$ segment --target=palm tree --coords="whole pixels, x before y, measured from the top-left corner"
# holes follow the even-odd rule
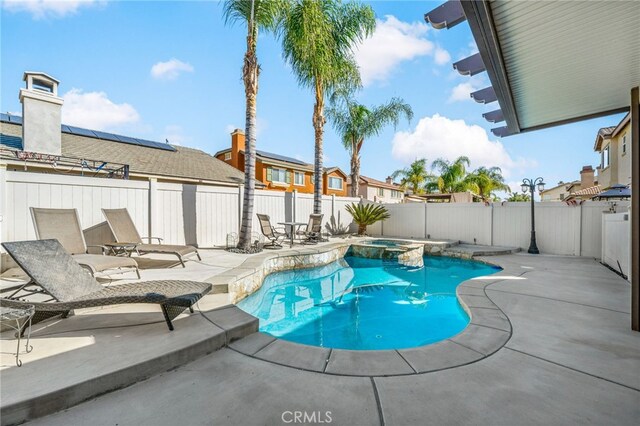
[[[427,185],[433,180],[433,176],[428,172],[426,166],[427,160],[424,158],[415,160],[410,166],[403,169],[397,170],[390,176],[394,179],[400,177],[401,179],[400,185],[403,190],[410,189],[413,194],[423,194]]]
[[[242,71],[242,78],[244,83],[246,103],[245,131],[246,135],[245,158],[245,172],[243,208],[238,248],[245,250],[249,249],[251,241],[254,192],[255,192],[256,102],[258,90],[258,80],[260,71],[256,51],[259,30],[276,31],[280,23],[286,5],[285,0],[226,0],[223,12],[226,23],[239,21],[247,24],[246,49]]]
[[[509,186],[504,181],[500,167],[492,167],[488,168],[484,167],[479,167],[468,177],[474,183],[478,189],[478,194],[484,199],[492,199],[495,191],[504,191],[510,193],[511,191]]]
[[[527,202],[531,201],[530,195],[528,194],[522,194],[517,192],[513,192],[507,199],[507,201],[512,202]]]
[[[361,85],[359,71],[352,52],[353,45],[372,33],[375,28],[375,16],[371,7],[362,5],[354,1],[343,4],[340,0],[294,0],[285,17],[281,34],[284,58],[291,66],[301,86],[313,88],[315,95],[315,100],[312,120],[315,136],[314,187],[314,213],[321,213],[323,162],[323,134],[326,121],[324,114],[325,96],[339,87],[357,87]]]
[[[331,107],[327,110],[327,114],[335,129],[342,137],[343,144],[350,154],[351,158],[351,197],[357,197],[359,190],[360,162],[360,153],[365,139],[375,136],[388,124],[393,124],[395,128],[403,115],[409,121],[413,118],[413,112],[411,106],[399,98],[392,98],[388,103],[370,108],[356,102],[349,91],[340,90],[333,94],[331,98]]]
[[[461,156],[452,162],[442,158],[435,160],[432,164],[432,168],[438,170],[440,176],[428,185],[432,189],[436,189],[441,193],[450,193],[470,191],[478,192],[478,188],[472,177],[468,174],[466,169],[470,164],[469,158],[465,156]]]

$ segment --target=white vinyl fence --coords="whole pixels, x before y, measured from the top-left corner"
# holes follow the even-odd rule
[[[108,241],[112,238],[100,208],[127,208],[141,234],[162,237],[167,244],[192,244],[202,247],[225,246],[228,235],[239,231],[242,205],[242,189],[235,187],[163,183],[156,180],[134,181],[9,171],[0,166],[0,241],[16,241],[36,238],[28,207],[77,208],[88,243],[95,244]],[[448,239],[477,244],[527,248],[530,240],[530,203],[483,204],[479,203],[461,204],[408,203],[404,204],[384,204],[391,214],[391,218],[368,228],[369,234],[390,237]],[[601,259],[616,269],[622,268],[628,276],[629,262],[629,222],[624,213],[609,215],[610,202],[591,202],[570,206],[564,203],[545,202],[535,204],[537,241],[541,253],[592,257]],[[306,222],[313,209],[313,194],[305,194],[258,190],[255,197],[253,211],[270,215],[273,224],[286,221]],[[344,232],[353,222],[345,207],[350,203],[359,202],[358,198],[323,196],[322,209],[326,225]],[[629,202],[617,202],[617,212],[626,212]],[[259,233],[258,222],[254,217],[253,231]]]
[[[531,213],[530,203],[505,203],[486,204],[480,203],[464,203],[427,203],[385,204],[391,215],[390,219],[369,227],[367,231],[373,235],[392,237],[446,239],[488,245],[519,247],[525,250],[530,245]],[[538,247],[542,253],[562,255],[584,256],[600,258],[602,254],[602,214],[609,211],[610,202],[587,202],[580,205],[568,205],[562,202],[535,203],[536,237]],[[626,212],[629,202],[617,202],[617,210]]]
[[[629,277],[631,264],[630,247],[630,213],[617,213],[615,214],[602,214],[602,262],[605,263],[615,270]]]
[[[35,232],[29,211],[29,207],[56,208],[74,208],[78,210],[88,244],[97,244],[111,241],[112,237],[101,212],[102,208],[127,208],[142,236],[159,236],[168,244],[192,244],[202,247],[225,246],[228,234],[238,233],[241,215],[242,191],[236,187],[181,184],[158,182],[154,179],[140,181],[18,172],[0,167],[0,241],[14,241],[35,239]],[[254,202],[254,212],[269,214],[274,225],[278,222],[293,221],[307,222],[313,207],[313,195],[258,190]],[[359,202],[359,198],[323,196],[324,221],[331,223],[332,218],[339,218],[345,227],[351,223],[351,217],[344,208],[348,203]],[[254,217],[253,232],[260,232],[257,221]]]

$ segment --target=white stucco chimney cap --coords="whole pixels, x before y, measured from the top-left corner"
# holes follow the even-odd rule
[[[23,81],[27,81],[29,75],[36,76],[44,77],[45,79],[49,80],[59,85],[60,81],[49,75],[43,72],[31,71],[25,71],[23,75]]]

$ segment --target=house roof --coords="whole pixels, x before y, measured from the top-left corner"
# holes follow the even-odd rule
[[[598,151],[601,149],[602,143],[605,139],[611,138],[616,127],[617,126],[611,126],[607,127],[604,127],[599,129],[596,135],[596,138],[594,144],[594,151]]]
[[[555,186],[550,188],[548,188],[542,191],[542,194],[556,189],[564,186],[566,190],[568,190],[572,187],[576,185],[578,185],[582,182],[579,180],[575,180],[571,182],[562,182]]]
[[[360,175],[360,179],[361,183],[367,184],[367,185],[380,188],[385,188],[389,189],[402,191],[399,185],[395,183],[391,184],[366,176]],[[347,184],[351,184],[350,180]]]
[[[129,165],[129,172],[135,174],[142,174],[172,178],[183,178],[231,184],[238,184],[243,182],[244,178],[243,173],[220,160],[200,150],[181,146],[171,145],[173,150],[161,149],[104,139],[97,137],[90,137],[62,132],[61,145],[63,156],[81,159],[94,160],[125,164]],[[21,124],[2,119],[0,123],[0,145],[4,148],[14,151],[19,151],[23,150]]]
[[[336,166],[332,166],[334,167],[327,167],[323,168],[323,170],[325,174],[329,174],[333,172],[338,172],[346,178],[349,176],[343,171],[343,170]]]
[[[600,185],[596,185],[594,186],[585,188],[575,192],[570,195],[581,196],[590,195],[594,196],[600,193],[602,189]]]

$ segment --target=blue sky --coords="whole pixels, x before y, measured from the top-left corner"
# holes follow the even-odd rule
[[[240,74],[244,49],[245,28],[241,25],[225,26],[220,3],[212,1],[25,1],[4,1],[0,10],[1,112],[20,113],[18,94],[24,70],[43,71],[61,80],[60,93],[64,98],[63,119],[65,123],[199,148],[212,153],[229,146],[231,129],[244,127],[244,91]],[[516,188],[521,178],[543,176],[551,186],[561,180],[578,179],[582,165],[597,165],[599,159],[592,149],[598,128],[617,124],[622,115],[612,116],[501,139],[494,137],[481,113],[498,108],[497,103],[484,106],[470,100],[467,93],[490,84],[484,73],[471,78],[458,75],[450,64],[474,52],[475,46],[468,26],[465,22],[449,30],[436,31],[424,23],[422,15],[442,2],[410,1],[372,1],[378,21],[376,33],[355,51],[365,85],[357,98],[367,105],[378,105],[397,95],[413,106],[414,119],[367,141],[363,149],[362,174],[381,179],[419,157],[427,158],[469,156],[473,166],[502,166],[507,180]],[[262,34],[259,39],[259,58],[262,69],[258,102],[258,148],[313,162],[312,93],[299,87],[282,57],[280,45],[270,34]],[[325,135],[325,165],[337,165],[348,173],[349,157],[329,123]]]

